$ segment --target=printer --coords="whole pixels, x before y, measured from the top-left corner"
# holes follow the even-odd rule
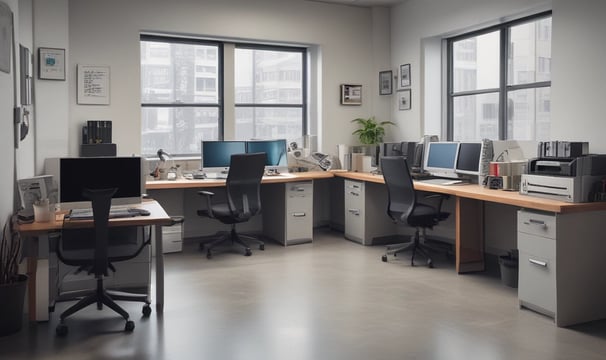
[[[528,195],[553,199],[572,203],[598,201],[603,198],[602,193],[606,192],[606,155],[586,155],[571,158],[549,157],[540,157],[529,161],[527,174],[522,174],[520,188],[520,193]]]

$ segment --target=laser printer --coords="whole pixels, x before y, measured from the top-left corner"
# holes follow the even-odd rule
[[[520,193],[528,195],[553,199],[568,202],[590,202],[600,200],[606,191],[606,155],[593,154],[570,158],[563,158],[553,157],[530,159],[528,166],[528,174],[522,174],[520,188]]]

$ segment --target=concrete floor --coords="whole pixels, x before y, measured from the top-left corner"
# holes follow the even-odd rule
[[[606,359],[606,320],[568,328],[557,328],[551,319],[518,307],[516,290],[503,286],[497,278],[481,274],[456,275],[452,263],[436,255],[437,268],[431,269],[421,266],[411,268],[406,256],[385,264],[379,260],[384,247],[366,247],[344,240],[341,234],[322,229],[317,232],[313,244],[302,244],[285,248],[269,242],[264,252],[253,249],[253,256],[247,257],[234,253],[218,253],[210,260],[192,244],[187,244],[185,252],[166,255],[166,289],[165,312],[160,315],[154,311],[149,319],[140,318],[140,304],[124,304],[137,324],[132,334],[123,333],[124,322],[109,309],[99,312],[92,307],[68,319],[69,333],[66,338],[55,338],[54,333],[59,313],[72,303],[60,303],[48,323],[28,325],[17,334],[0,338],[0,359],[263,359],[365,360],[372,359],[491,359]]]

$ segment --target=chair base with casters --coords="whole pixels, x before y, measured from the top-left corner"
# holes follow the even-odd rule
[[[257,238],[247,235],[237,233],[235,228],[235,224],[232,224],[231,231],[227,232],[220,232],[217,234],[218,238],[210,243],[200,243],[200,250],[206,250],[206,257],[211,260],[212,256],[212,251],[214,248],[224,244],[239,245],[244,251],[244,255],[248,256],[252,255],[252,251],[249,244],[245,240],[251,241],[257,243],[259,247],[259,250],[265,250],[265,243],[261,240]]]
[[[441,249],[436,248],[425,243],[421,242],[421,238],[425,239],[425,228],[417,229],[414,236],[412,237],[412,241],[406,243],[389,245],[386,248],[386,252],[381,258],[383,262],[387,262],[389,254],[397,258],[397,254],[410,250],[412,253],[411,262],[411,266],[415,266],[414,260],[417,253],[421,254],[426,259],[426,263],[429,268],[433,268],[433,260],[430,255],[430,252],[439,252]]]
[[[56,328],[56,335],[62,337],[68,334],[68,328],[65,322],[66,318],[80,310],[92,304],[96,304],[98,310],[102,310],[104,305],[110,308],[123,317],[126,321],[124,330],[131,333],[135,327],[135,323],[130,318],[129,313],[114,301],[136,301],[145,303],[142,310],[143,316],[148,317],[151,313],[151,303],[147,294],[135,294],[106,290],[103,285],[103,281],[101,277],[97,277],[96,282],[97,284],[95,292],[83,298],[60,314],[60,322]]]

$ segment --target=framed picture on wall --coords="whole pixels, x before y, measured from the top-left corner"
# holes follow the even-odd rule
[[[56,80],[65,80],[65,49],[55,48],[46,48],[40,47],[38,50],[38,75],[39,79]]]
[[[341,93],[340,95],[341,105],[362,105],[362,85],[341,84]]]
[[[392,94],[393,88],[392,82],[392,78],[393,74],[391,70],[387,71],[383,71],[379,72],[379,91],[380,95],[388,95]]]
[[[398,92],[398,102],[399,110],[410,110],[411,108],[411,91],[410,89],[406,89]]]
[[[411,86],[411,71],[410,64],[405,64],[400,66],[400,86],[403,87],[407,87]]]

